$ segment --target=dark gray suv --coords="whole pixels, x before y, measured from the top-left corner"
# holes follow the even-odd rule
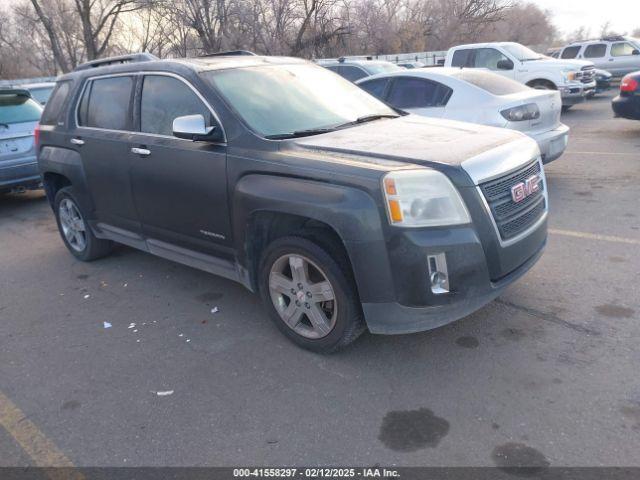
[[[374,333],[407,333],[431,329],[463,317],[487,303],[538,260],[546,241],[547,193],[540,153],[534,140],[513,131],[399,114],[346,80],[312,63],[293,58],[224,56],[162,61],[143,55],[93,62],[59,78],[40,125],[39,168],[65,245],[76,258],[87,261],[108,255],[115,241],[231,279],[260,294],[277,327],[300,346],[316,351],[329,352],[349,343],[367,328]]]

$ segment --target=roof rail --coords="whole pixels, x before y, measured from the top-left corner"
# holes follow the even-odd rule
[[[74,69],[74,71],[88,70],[89,69],[118,64],[133,63],[160,60],[155,55],[145,52],[137,53],[92,60],[81,64]]]
[[[256,56],[256,53],[246,50],[233,50],[231,51],[226,51],[211,53],[203,54],[199,57],[206,57],[229,56]]]
[[[626,39],[624,36],[620,35],[607,35],[600,38],[601,41],[625,41]]]

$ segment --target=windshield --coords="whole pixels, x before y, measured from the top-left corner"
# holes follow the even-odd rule
[[[518,60],[521,61],[541,60],[543,56],[524,46],[519,44],[507,44],[502,46],[506,50]]]
[[[528,90],[530,88],[521,83],[494,73],[475,69],[461,69],[452,74],[452,76],[469,83],[494,95],[500,96],[513,94]]]
[[[53,89],[53,85],[52,87],[45,87],[29,89],[30,93],[35,100],[44,105],[48,100],[50,96]]]
[[[26,122],[34,122],[39,120],[41,115],[42,109],[36,102],[27,96],[10,94],[0,95],[0,124],[10,124]]]
[[[404,68],[392,63],[384,63],[376,63],[366,64],[368,72],[372,75],[383,73],[387,73],[391,72],[400,71]]]
[[[274,137],[312,130],[332,128],[369,116],[388,115],[397,116],[396,112],[357,86],[328,70],[312,64],[294,64],[292,65],[272,65],[205,72],[201,75],[214,86],[253,131],[265,137]]]

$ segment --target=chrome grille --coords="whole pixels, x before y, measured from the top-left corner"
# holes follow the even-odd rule
[[[591,66],[584,66],[586,67],[582,67],[581,72],[580,79],[582,83],[591,83],[595,78],[595,67]]]
[[[546,202],[544,192],[545,184],[541,181],[539,190],[517,203],[513,201],[511,194],[511,188],[519,183],[536,174],[542,173],[538,160],[517,171],[496,179],[480,184],[480,188],[488,204],[502,240],[507,240],[516,236],[534,224],[546,212]]]

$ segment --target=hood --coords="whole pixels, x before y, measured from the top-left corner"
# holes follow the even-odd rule
[[[583,60],[556,59],[551,57],[543,57],[543,60],[536,60],[524,62],[524,65],[534,65],[538,68],[549,67],[553,68],[572,69],[579,70],[585,67],[590,66],[594,66],[594,62]]]
[[[347,157],[374,164],[379,164],[383,161],[391,161],[429,166],[436,164],[458,166],[464,161],[495,149],[524,140],[534,142],[521,133],[511,130],[454,121],[422,117],[415,115],[409,115],[393,119],[383,119],[323,134],[301,138],[291,141],[294,148],[318,155]]]

